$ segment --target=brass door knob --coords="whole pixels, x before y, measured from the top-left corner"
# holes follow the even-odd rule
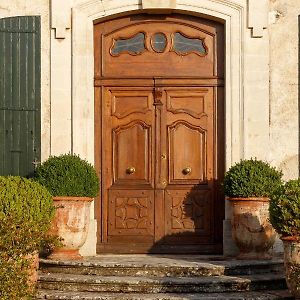
[[[191,167],[187,167],[183,169],[182,172],[185,176],[186,175],[190,174],[192,170]]]
[[[127,175],[128,174],[132,174],[137,170],[135,168],[131,166],[132,167],[128,167],[126,170]]]

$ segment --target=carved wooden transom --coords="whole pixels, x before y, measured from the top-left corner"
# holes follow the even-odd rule
[[[174,52],[178,55],[183,56],[193,53],[200,56],[204,56],[208,54],[208,49],[204,42],[205,38],[199,37],[192,37],[180,32],[175,32],[170,34],[162,32],[157,32],[151,35],[144,32],[138,32],[132,36],[126,37],[119,37],[113,40],[110,50],[110,54],[113,56],[118,56],[125,53],[132,55],[139,55],[147,51],[159,53]],[[151,43],[146,43],[147,39],[149,39]]]

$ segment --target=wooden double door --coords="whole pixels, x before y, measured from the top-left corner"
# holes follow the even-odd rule
[[[135,64],[136,56],[143,61],[141,54],[131,54],[128,50],[124,51],[122,43],[118,45],[117,40],[124,41],[126,36],[130,39],[149,28],[161,34],[162,22],[169,31],[182,32],[186,38],[193,22],[199,24],[199,20],[176,15],[161,17],[141,16],[133,21],[125,18],[95,25],[95,42],[102,41],[95,49],[95,160],[101,179],[101,195],[96,202],[95,211],[98,221],[98,252],[125,253],[220,253],[222,249],[222,223],[224,212],[224,201],[218,185],[223,174],[223,78],[214,75],[205,77],[195,72],[197,76],[187,76],[183,70],[184,76],[170,76],[165,69],[151,70],[136,69],[139,64]],[[194,53],[183,63],[186,64],[203,57],[214,65],[212,58],[216,59],[216,48],[211,57]],[[167,57],[175,54],[165,51],[150,54],[161,54],[162,63],[175,64],[178,57]],[[210,45],[216,47],[218,40],[214,34],[212,41],[207,38],[207,43],[202,49]],[[119,66],[112,64],[105,66],[105,61],[119,58]],[[203,23],[216,32],[215,23]],[[125,69],[131,59],[134,70]],[[151,58],[144,57],[145,63]],[[118,53],[113,47],[121,49]],[[217,72],[213,65],[212,72]],[[134,31],[129,25],[133,23]],[[135,74],[141,73],[139,79]],[[148,76],[150,71],[154,76]],[[118,72],[112,70],[120,68]],[[192,36],[196,39],[194,31]]]

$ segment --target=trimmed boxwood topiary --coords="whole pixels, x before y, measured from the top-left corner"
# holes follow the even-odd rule
[[[55,211],[51,194],[42,186],[38,183],[21,177],[9,176],[8,177],[0,176],[0,273],[0,298],[4,300],[13,299],[32,299],[34,293],[34,289],[31,285],[29,280],[30,260],[30,255],[39,251],[45,239],[50,239],[47,233],[51,225],[52,218],[54,217]]]
[[[235,197],[241,197],[245,198],[252,197],[270,197],[273,192],[279,188],[282,184],[282,172],[272,167],[266,162],[252,158],[248,160],[242,160],[238,163],[230,168],[225,174],[224,183],[224,191],[226,196],[234,198]]]
[[[292,236],[296,237],[300,242],[300,179],[288,181],[282,188],[278,189],[276,193],[273,194],[271,198],[269,210],[270,216],[270,221],[274,228],[278,233],[284,237],[288,236]]]
[[[46,161],[36,168],[34,179],[38,182],[45,186],[53,196],[63,196],[86,197],[96,197],[99,189],[99,182],[98,177],[94,168],[91,164],[77,156],[79,155],[68,154],[57,156],[52,156]]]
[[[26,227],[26,235],[20,237],[15,241],[10,241],[13,243],[22,244],[24,255],[40,249],[39,248],[45,235],[49,229],[55,213],[55,209],[51,195],[45,188],[35,181],[15,176],[0,176],[0,220],[9,219],[14,223],[10,226],[14,226],[16,230]],[[5,248],[5,242],[1,234],[0,245],[1,250]],[[3,222],[0,222],[0,230],[4,226]],[[9,238],[15,239],[11,235]]]

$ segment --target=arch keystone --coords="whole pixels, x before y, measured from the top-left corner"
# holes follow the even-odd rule
[[[142,0],[142,8],[145,9],[176,9],[177,1],[178,0]]]

